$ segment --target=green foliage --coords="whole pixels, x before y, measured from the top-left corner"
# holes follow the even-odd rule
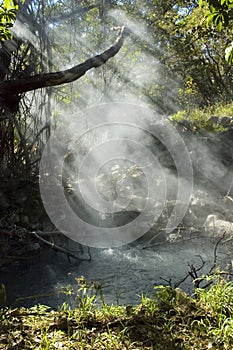
[[[191,297],[181,290],[165,286],[156,286],[154,297],[142,297],[141,303],[136,306],[129,305],[125,306],[103,305],[99,307],[86,298],[86,292],[96,288],[93,282],[89,283],[83,278],[78,279],[80,298],[84,299],[77,308],[69,309],[65,303],[60,310],[54,311],[45,306],[37,305],[29,309],[19,308],[0,310],[0,348],[8,350],[14,347],[25,349],[56,349],[60,348],[69,349],[114,349],[143,350],[156,349],[161,350],[166,349],[170,350],[181,349],[208,349],[231,350],[233,345],[233,282],[223,278],[221,271],[216,271],[215,276],[203,277],[207,282],[213,284],[207,289],[195,289],[195,295]]]
[[[233,320],[232,316],[233,312],[233,281],[228,282],[219,275],[216,275],[211,277],[207,278],[207,281],[213,282],[213,286],[209,290],[197,289],[196,292],[197,301],[197,305],[202,311],[202,316],[205,316],[200,320],[196,320],[193,324],[197,323],[200,328],[204,330],[208,337],[214,339],[215,344],[219,346],[220,345],[224,344],[227,349],[233,341]]]
[[[233,125],[231,121],[227,124],[221,122],[222,118],[228,116],[232,116],[233,106],[233,102],[227,104],[218,103],[218,104],[200,109],[196,108],[188,110],[183,110],[179,111],[171,117],[172,121],[182,125],[187,126],[192,131],[201,133],[210,131],[217,132],[221,132],[227,129]],[[219,122],[217,123],[215,119],[210,117],[215,115]]]
[[[232,26],[233,20],[233,0],[205,0],[208,6],[208,9],[205,14],[207,27],[212,25],[217,28],[217,30],[221,31],[224,28]],[[233,63],[233,41],[225,50],[225,58],[229,65]],[[198,1],[201,7],[203,4],[203,0]]]
[[[9,29],[12,27],[16,19],[16,13],[18,9],[18,5],[16,0],[4,0],[2,4],[0,4],[0,42],[2,42],[6,40],[10,40],[12,37],[12,35]]]
[[[225,50],[225,58],[228,63],[231,64],[233,63],[233,41]]]
[[[149,19],[154,32],[155,42],[159,42],[164,50],[160,52],[158,57],[165,65],[173,75],[174,80],[180,83],[176,90],[178,92],[177,99],[183,109],[209,105],[218,101],[229,101],[231,98],[232,73],[229,68],[224,56],[224,51],[230,42],[232,30],[229,26],[220,32],[213,26],[205,26],[205,15],[208,8],[206,4],[201,7],[195,3],[187,1],[172,2],[168,0],[162,3],[160,9],[158,1],[155,7],[149,9],[150,14]],[[168,92],[167,86],[163,86],[165,92]],[[167,78],[165,70],[162,75]]]

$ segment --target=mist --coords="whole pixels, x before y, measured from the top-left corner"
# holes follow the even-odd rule
[[[56,96],[50,93],[50,116],[42,106],[41,126],[50,120],[51,136],[44,144],[40,165],[40,184],[41,198],[50,221],[48,226],[59,230],[69,241],[65,243],[73,250],[83,248],[85,254],[90,247],[92,262],[83,262],[79,265],[69,265],[60,257],[52,263],[48,254],[44,267],[36,266],[46,284],[40,285],[41,291],[53,288],[54,294],[74,277],[83,275],[88,279],[96,279],[112,285],[123,294],[121,302],[137,301],[134,295],[144,291],[144,285],[152,294],[154,284],[169,279],[177,283],[187,274],[187,266],[192,263],[198,266],[199,260],[197,256],[201,256],[206,263],[203,273],[213,265],[213,256],[216,240],[225,232],[224,239],[219,247],[218,263],[224,266],[231,263],[232,251],[228,248],[233,232],[232,221],[233,198],[232,173],[232,145],[224,144],[224,136],[196,135],[183,126],[171,122],[171,115],[180,108],[177,98],[180,83],[178,78],[171,76],[159,59],[159,52],[166,49],[155,45],[155,40],[143,23],[135,22],[122,11],[113,10],[107,14],[105,26],[110,27],[103,34],[99,49],[108,47],[115,33],[110,28],[124,25],[128,27],[131,33],[124,48],[109,62],[96,70],[91,70],[83,78],[59,90]],[[75,65],[97,52],[97,44],[93,44],[90,32],[80,36],[69,25],[66,32],[57,25],[50,26],[51,34],[59,44],[65,46],[68,38],[70,49],[64,54],[61,48],[49,59],[61,70]],[[36,45],[37,40],[19,20],[14,32]],[[107,300],[115,302],[112,288],[106,287]],[[43,101],[39,97],[31,111],[36,114]],[[184,290],[192,293],[192,280],[184,282]],[[34,273],[34,268],[30,267],[24,277],[28,282]],[[31,130],[38,129],[38,120],[32,119]],[[57,302],[55,298],[44,301],[56,306]],[[34,93],[26,93],[28,99],[35,97]],[[166,85],[164,91],[159,88]],[[33,286],[30,293],[35,291]],[[133,63],[129,66],[130,59]]]
[[[154,53],[154,39],[147,30],[143,23],[137,23],[127,17],[124,11],[114,11],[108,13],[107,20],[115,27],[125,25],[131,30],[126,49],[120,51],[119,55],[97,71],[90,71],[87,75],[87,83],[80,81],[74,83],[71,92],[71,100],[67,108],[59,104],[61,129],[66,128],[68,133],[62,173],[63,182],[59,185],[66,188],[65,197],[71,208],[68,217],[71,224],[65,220],[63,224],[71,230],[71,238],[85,245],[85,237],[80,238],[76,231],[79,224],[73,219],[79,215],[83,224],[91,225],[91,229],[103,228],[105,232],[98,243],[88,240],[88,244],[104,248],[138,242],[144,246],[171,240],[170,234],[178,226],[185,226],[204,230],[204,222],[212,212],[211,205],[214,201],[213,213],[220,211],[225,207],[222,199],[226,194],[231,195],[231,187],[232,174],[222,162],[222,154],[218,150],[218,144],[214,150],[211,139],[190,135],[185,129],[178,128],[170,122],[170,115],[180,107],[176,104],[179,82],[173,77],[169,77]],[[108,243],[109,228],[115,230],[114,235],[122,235],[124,231],[120,229],[131,223],[143,213],[146,207],[146,230],[141,228],[141,233],[130,231],[128,239],[122,238],[114,243],[112,237]],[[166,79],[166,95],[157,96],[157,105],[153,96],[148,96],[148,92],[153,85],[156,94],[157,88],[165,83]],[[74,39],[80,41],[80,47],[84,46],[83,51],[92,52],[96,50],[86,36]],[[130,69],[125,69],[125,62],[131,54],[136,56]],[[153,190],[148,194],[148,173],[144,172],[147,167],[150,172]],[[192,203],[200,203],[201,209],[198,215],[192,208]],[[72,96],[77,88],[81,105]],[[61,157],[54,148],[54,157]],[[147,46],[148,50],[142,50],[142,44]],[[133,227],[141,226],[137,220]],[[66,68],[66,62],[60,69]],[[145,163],[141,161],[149,157]],[[74,223],[75,233],[72,227]]]

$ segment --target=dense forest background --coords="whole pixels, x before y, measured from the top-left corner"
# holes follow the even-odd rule
[[[232,85],[233,73],[231,64],[232,26],[232,1],[203,2],[201,7],[198,1],[114,1],[108,0],[94,1],[58,0],[40,1],[26,0],[22,2],[6,1],[1,5],[0,94],[1,111],[0,120],[0,214],[3,221],[7,219],[13,223],[36,228],[41,215],[42,205],[38,199],[38,170],[43,149],[51,134],[62,122],[64,114],[71,113],[96,104],[123,101],[146,104],[160,115],[170,116],[184,109],[182,120],[191,109],[209,107],[219,103],[223,105],[232,103]],[[82,73],[72,70],[92,57],[98,57]],[[98,55],[105,52],[107,56],[100,59]]]

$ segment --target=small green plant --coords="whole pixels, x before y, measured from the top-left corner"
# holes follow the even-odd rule
[[[104,287],[102,283],[93,281],[88,282],[82,275],[81,277],[77,278],[76,277],[77,284],[78,282],[79,287],[77,295],[77,298],[81,306],[83,305],[83,306],[91,303],[91,299],[93,304],[94,300],[95,302],[99,293],[99,296],[103,307],[104,305],[105,307],[105,302],[103,292],[103,287]]]

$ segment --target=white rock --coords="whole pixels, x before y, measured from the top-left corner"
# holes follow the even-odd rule
[[[227,221],[222,218],[221,215],[215,214],[212,214],[208,215],[206,220],[204,224],[205,231],[212,235],[212,236],[217,237],[223,236],[224,232],[227,238],[228,237],[232,235],[233,235],[233,222]]]

